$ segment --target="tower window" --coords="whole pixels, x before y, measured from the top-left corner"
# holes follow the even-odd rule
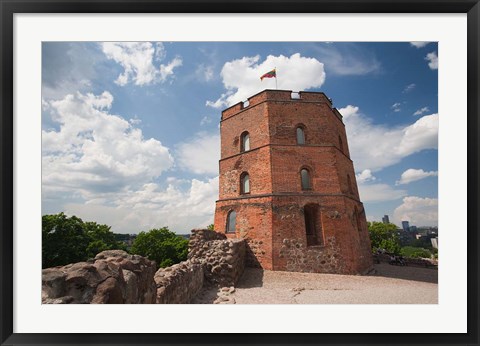
[[[236,212],[232,210],[228,214],[227,219],[226,232],[229,233],[235,233],[236,221]]]
[[[308,170],[304,168],[300,171],[301,179],[301,184],[302,190],[307,190],[311,189],[310,174]]]
[[[339,147],[342,152],[343,152],[344,148],[343,150],[343,142],[341,137],[340,134],[338,138],[339,142]]]
[[[249,151],[250,149],[250,140],[249,133],[247,132],[243,132],[241,136],[241,152]]]
[[[299,126],[296,129],[296,134],[297,144],[302,145],[306,144],[305,143],[305,132],[303,127]]]
[[[240,180],[241,190],[240,188],[241,194],[246,194],[250,193],[250,187],[249,174],[247,173],[243,173],[241,176]]]
[[[319,219],[319,206],[314,204],[309,204],[304,207],[305,233],[306,231],[307,246],[323,245],[323,236],[322,225]]]

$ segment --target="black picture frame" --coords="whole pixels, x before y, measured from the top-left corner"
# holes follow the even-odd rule
[[[0,234],[1,252],[1,307],[0,340],[2,345],[192,345],[202,344],[211,345],[257,345],[276,344],[299,345],[303,344],[342,345],[394,345],[478,345],[479,307],[479,264],[478,250],[480,246],[478,235],[478,216],[480,212],[478,204],[479,188],[479,102],[480,96],[479,79],[479,27],[480,7],[479,0],[320,0],[258,0],[235,0],[231,1],[217,0],[122,0],[118,1],[100,0],[69,1],[63,0],[0,0],[1,30],[1,86],[1,142],[0,170],[1,184]],[[392,334],[317,334],[313,333],[303,334],[230,334],[216,333],[194,334],[173,334],[169,333],[153,334],[67,334],[61,333],[39,334],[13,333],[13,298],[15,293],[13,289],[13,202],[15,197],[13,191],[14,173],[13,120],[13,34],[13,17],[15,13],[463,13],[467,13],[468,74],[467,83],[468,93],[467,97],[468,125],[467,137],[468,147],[468,275],[467,282],[468,288],[467,333],[461,334],[448,333],[444,334],[418,333]]]

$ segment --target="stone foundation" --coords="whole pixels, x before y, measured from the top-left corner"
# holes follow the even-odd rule
[[[323,246],[316,246],[306,247],[305,244],[294,239],[284,239],[283,244],[280,250],[280,257],[286,258],[286,271],[303,272],[344,273],[345,269],[343,265],[343,262],[340,257],[340,253],[334,237],[330,237],[326,239],[326,244]]]

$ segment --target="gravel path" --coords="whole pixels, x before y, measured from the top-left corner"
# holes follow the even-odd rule
[[[235,290],[219,290],[214,288],[206,289],[201,293],[193,303],[225,303],[248,304],[438,304],[438,270],[413,267],[401,267],[382,264],[375,264],[375,274],[364,276],[324,274],[271,271],[247,268]]]

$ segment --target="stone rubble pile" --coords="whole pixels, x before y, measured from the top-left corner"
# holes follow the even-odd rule
[[[138,255],[129,255],[126,251],[116,250],[108,250],[100,253],[90,262],[80,262],[59,267],[47,268],[42,271],[42,303],[47,304],[64,303],[89,304],[146,304],[155,303],[156,295],[156,286],[153,279],[156,269],[155,262]]]
[[[213,304],[235,304],[236,302],[232,295],[235,291],[235,289],[232,285],[231,287],[223,287],[218,291],[217,295],[218,299],[214,300]]]

